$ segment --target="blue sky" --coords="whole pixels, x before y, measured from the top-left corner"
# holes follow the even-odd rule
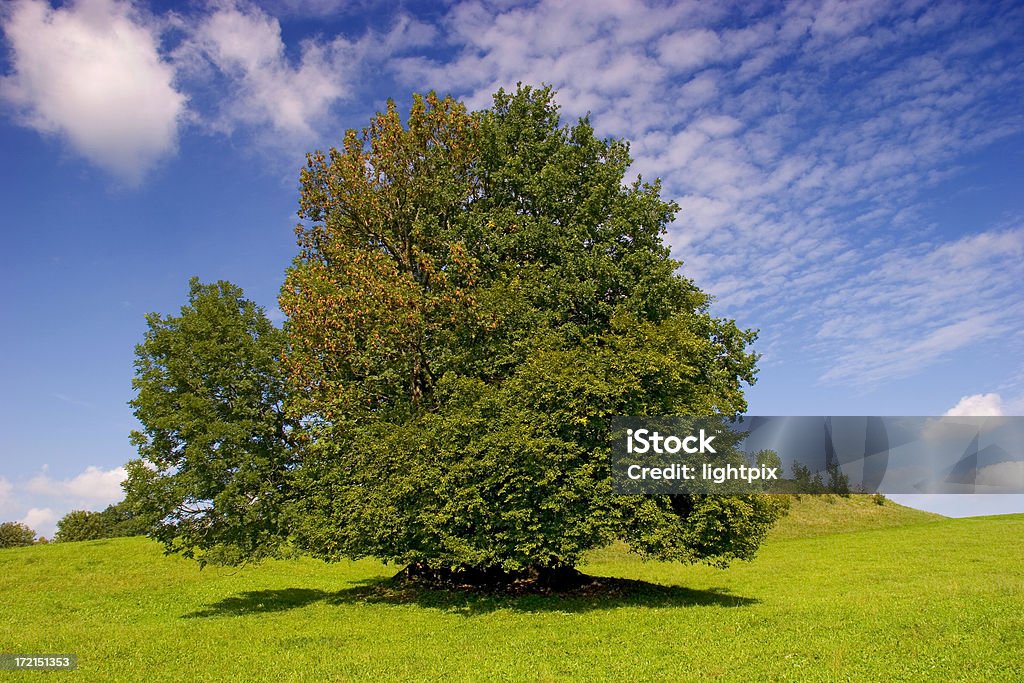
[[[58,517],[72,508],[99,509],[119,497],[120,467],[134,455],[128,441],[133,353],[148,311],[173,312],[185,301],[189,276],[235,281],[280,321],[275,297],[294,248],[298,174],[305,152],[335,144],[393,97],[406,109],[413,91],[451,92],[478,109],[500,85],[552,83],[567,120],[589,112],[598,133],[631,139],[635,173],[663,179],[664,194],[682,207],[667,236],[686,273],[716,296],[715,312],[760,330],[761,374],[748,396],[752,415],[1024,413],[1024,41],[1024,8],[1016,3],[899,2],[735,3],[626,1],[393,3],[370,0],[171,3],[13,0],[0,9],[4,43],[0,60],[0,215],[3,330],[0,334],[0,519],[21,519],[49,536]],[[915,503],[958,515],[1024,509],[1024,498],[918,499]]]

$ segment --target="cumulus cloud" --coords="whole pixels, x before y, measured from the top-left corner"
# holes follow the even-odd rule
[[[922,431],[923,438],[937,442],[948,440],[958,440],[966,443],[982,429],[991,429],[1003,423],[1003,419],[986,419],[990,418],[1001,418],[1006,415],[1003,399],[999,393],[986,393],[963,396],[956,405],[946,411],[942,417],[979,418],[954,420],[932,419],[928,420]]]
[[[113,0],[78,0],[58,10],[39,0],[20,0],[6,8],[2,27],[11,49],[12,73],[0,81],[0,96],[15,108],[20,122],[42,133],[62,136],[76,152],[128,183],[137,183],[159,160],[175,150],[179,125],[185,109],[187,97],[174,86],[175,69],[159,54],[159,29],[125,2]]]
[[[694,69],[702,66],[716,58],[721,52],[722,45],[721,40],[716,32],[705,28],[684,32],[672,33],[662,38],[658,46],[659,57],[665,64],[681,71]]]
[[[50,476],[47,469],[29,480],[26,485],[26,490],[30,493],[43,496],[61,497],[73,500],[112,502],[120,499],[123,495],[121,484],[127,476],[125,468],[121,467],[106,470],[90,465],[81,473],[69,479],[56,479]]]
[[[54,476],[45,464],[37,474],[25,480],[12,481],[0,477],[0,515],[5,519],[18,519],[32,528],[40,535],[52,537],[55,532],[57,521],[70,511],[78,509],[100,510],[123,499],[124,495],[121,485],[127,475],[124,467],[105,469],[91,465],[77,474],[63,478]]]
[[[330,120],[333,105],[350,97],[365,67],[432,41],[437,28],[400,13],[385,31],[367,29],[357,38],[313,36],[293,47],[285,44],[279,19],[246,2],[216,2],[205,12],[156,16],[144,13],[127,0],[77,0],[56,9],[44,0],[18,0],[1,13],[3,30],[11,49],[11,72],[0,81],[0,95],[23,125],[64,139],[75,152],[129,184],[138,184],[155,164],[175,151],[182,123],[229,135],[241,130],[265,133],[259,140],[270,147],[304,148]],[[304,8],[315,14],[331,12],[330,2]],[[287,2],[281,11],[302,9]]]
[[[990,487],[1006,491],[1019,491],[1024,489],[1024,461],[1006,461],[981,468],[977,474],[976,485]]]
[[[945,412],[944,415],[960,417],[969,416],[1004,416],[1002,398],[998,393],[987,393],[963,396],[956,405]]]
[[[35,531],[40,535],[46,536],[40,530],[45,530],[52,537],[52,531],[60,517],[50,508],[31,508],[20,521]]]
[[[205,60],[227,78],[231,94],[221,100],[220,127],[229,131],[239,124],[267,125],[278,134],[307,139],[312,137],[315,126],[324,120],[331,104],[347,93],[345,58],[353,46],[342,38],[323,44],[311,40],[303,43],[298,60],[294,63],[287,57],[278,20],[255,7],[225,4],[203,19],[195,29],[192,39],[179,53],[179,57]]]
[[[293,150],[308,145],[331,120],[332,109],[339,103],[350,99],[366,68],[391,56],[428,43],[437,35],[435,27],[400,13],[385,32],[369,29],[356,38],[315,36],[305,38],[295,46],[286,45],[278,18],[249,3],[225,1],[214,5],[213,10],[180,23],[187,36],[175,51],[175,61],[184,78],[199,91],[206,91],[203,105],[198,105],[192,113],[201,124],[228,135],[240,131],[262,133],[261,142]],[[316,14],[314,6],[304,7]]]

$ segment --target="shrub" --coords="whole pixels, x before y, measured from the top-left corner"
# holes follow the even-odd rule
[[[56,542],[81,541],[115,537],[145,535],[146,527],[142,520],[137,516],[122,502],[109,506],[101,512],[80,510],[71,511],[57,523],[57,532],[53,539]]]
[[[64,516],[57,524],[57,531],[54,537],[54,542],[65,542],[91,540],[110,537],[111,529],[109,523],[102,513],[82,510],[75,510]]]
[[[32,545],[35,541],[36,532],[23,523],[17,522],[5,522],[0,525],[0,548],[6,548]]]

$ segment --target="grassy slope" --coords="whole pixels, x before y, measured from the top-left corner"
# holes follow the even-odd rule
[[[590,573],[643,579],[654,584],[627,596],[611,598],[478,597],[433,593],[405,603],[378,595],[366,584],[393,571],[372,561],[325,566],[315,561],[275,562],[244,571],[202,570],[179,558],[161,556],[158,545],[140,538],[0,550],[0,652],[76,652],[81,661],[79,672],[52,675],[85,681],[258,680],[280,681],[394,679],[435,680],[685,679],[914,680],[1022,680],[1024,669],[1024,514],[999,517],[949,520],[857,532],[769,540],[757,560],[726,570],[641,562],[612,548],[595,554],[587,569]],[[32,679],[40,674],[24,672],[5,677]]]
[[[774,540],[801,538],[818,535],[887,528],[936,521],[944,518],[940,515],[899,505],[887,499],[879,506],[872,495],[854,495],[847,497],[832,495],[810,495],[792,496],[789,514],[773,528],[770,538]]]

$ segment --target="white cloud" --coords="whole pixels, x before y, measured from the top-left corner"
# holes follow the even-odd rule
[[[945,412],[944,415],[961,417],[970,416],[1000,416],[1004,415],[1001,395],[995,393],[969,395],[962,397],[956,405]]]
[[[26,490],[30,493],[43,496],[59,497],[79,501],[95,501],[103,503],[112,503],[123,497],[121,482],[128,476],[124,467],[119,467],[108,470],[104,470],[94,466],[89,466],[81,473],[69,479],[55,479],[49,475],[47,469],[29,480],[26,485]]]
[[[124,493],[121,484],[127,475],[124,467],[105,469],[91,465],[77,474],[64,478],[57,478],[52,475],[48,466],[44,465],[39,473],[25,480],[15,481],[0,478],[0,521],[19,518],[41,535],[51,538],[55,532],[57,521],[70,511],[78,509],[100,510],[123,499]]]
[[[714,31],[706,29],[696,29],[691,31],[670,34],[666,36],[659,42],[658,49],[661,61],[667,65],[681,71],[696,69],[712,61],[721,54],[722,42],[718,35]]]
[[[869,1],[852,3],[841,0],[826,0],[821,6],[816,9],[811,27],[811,33],[826,40],[834,40],[838,37],[848,35],[878,19],[888,8],[889,2]]]
[[[60,517],[51,508],[30,508],[23,518],[19,521],[34,530],[39,535],[51,538],[53,534],[52,531]],[[42,533],[44,529],[48,533]]]
[[[1024,505],[1024,495],[1012,493],[995,494],[932,494],[892,496],[899,503],[956,517],[972,515],[1001,514],[1020,511]],[[1019,491],[1024,488],[1024,461],[1007,461],[980,468],[975,484],[982,487],[992,487],[1005,491]],[[1002,397],[997,392],[964,396],[951,408],[943,414],[947,417],[1000,417],[1005,415]],[[923,430],[923,438],[933,441],[970,438],[971,433],[977,434],[982,425],[989,428],[1002,421],[962,421],[937,419],[928,421]]]
[[[1007,491],[1017,491],[1024,490],[1024,461],[1007,461],[983,467],[977,473],[975,485],[995,487]]]
[[[957,517],[1019,513],[1024,507],[1024,494],[907,494],[888,496],[896,503],[939,513],[946,516]]]
[[[201,123],[221,133],[231,134],[241,130],[262,133],[260,142],[288,150],[303,148],[313,142],[331,120],[332,107],[349,99],[368,65],[386,60],[391,56],[429,43],[437,35],[434,27],[400,13],[387,31],[366,30],[357,40],[339,35],[329,39],[320,36],[303,39],[294,49],[284,43],[280,21],[252,4],[225,1],[214,5],[214,10],[181,25],[189,35],[175,52],[176,63],[189,82],[212,93],[211,113],[205,113],[198,105],[194,114]]]
[[[728,136],[733,134],[743,126],[737,119],[730,116],[722,115],[716,115],[714,116],[707,116],[695,122],[692,127],[706,134],[711,137],[719,137]]]
[[[936,245],[925,244],[896,248],[858,264],[859,272],[853,271],[823,299],[823,307],[831,312],[819,329],[817,349],[831,349],[835,360],[823,379],[862,383],[904,376],[942,360],[956,352],[985,342],[1011,343],[1005,336],[1024,325],[1024,303],[1019,295],[1019,284],[1024,278],[1024,229],[987,231]]]
[[[190,50],[205,59],[227,77],[232,91],[222,102],[220,126],[228,132],[240,123],[254,125],[269,125],[275,132],[301,139],[311,139],[316,125],[324,120],[332,103],[346,94],[344,54],[349,45],[343,38],[327,44],[308,41],[303,44],[297,64],[287,58],[278,20],[253,7],[224,5],[206,17],[196,28],[192,41],[178,55],[187,55]]]
[[[519,82],[554,84],[567,115],[589,112],[598,132],[632,139],[636,173],[663,179],[663,188],[683,207],[667,238],[691,277],[717,297],[716,310],[762,330],[761,344],[818,365],[823,382],[876,384],[928,368],[958,352],[1001,340],[1024,323],[1024,301],[1014,283],[1024,280],[1019,226],[962,226],[968,237],[942,239],[926,220],[928,192],[957,172],[956,159],[1023,129],[1019,113],[1007,104],[1021,92],[1019,41],[1004,26],[1020,21],[1014,10],[866,3],[791,4],[773,14],[759,12],[744,26],[744,9],[717,3],[673,3],[667,7],[635,1],[592,6],[543,0],[532,5],[510,8],[474,1],[455,3],[444,20],[456,57],[443,62],[415,56],[393,62],[397,75],[416,88],[438,86],[464,93],[471,106],[487,106],[492,90]]]
[[[1,97],[16,108],[20,122],[40,132],[58,135],[67,140],[75,151],[128,183],[137,183],[152,166],[175,149],[179,123],[185,110],[186,96],[175,88],[173,68],[159,54],[159,30],[128,4],[114,0],[79,0],[57,10],[38,0],[20,0],[8,8],[3,19],[3,30],[11,47],[13,73],[3,79],[0,88]]]
[[[285,44],[279,19],[245,1],[217,0],[200,13],[148,15],[126,0],[77,0],[55,10],[44,0],[19,0],[1,13],[4,30],[12,49],[12,73],[0,80],[0,97],[12,106],[18,120],[27,127],[65,139],[76,152],[130,184],[137,184],[159,160],[175,152],[180,125],[184,122],[222,134],[257,133],[259,148],[292,153],[306,149],[332,121],[332,108],[349,97],[367,69],[386,63],[392,57],[435,41],[437,28],[399,13],[386,30],[366,29],[357,38],[310,36],[295,45]],[[285,2],[277,9],[286,14],[324,15],[336,9],[330,0],[313,5]],[[167,56],[161,53],[161,40],[166,38],[172,48]]]

